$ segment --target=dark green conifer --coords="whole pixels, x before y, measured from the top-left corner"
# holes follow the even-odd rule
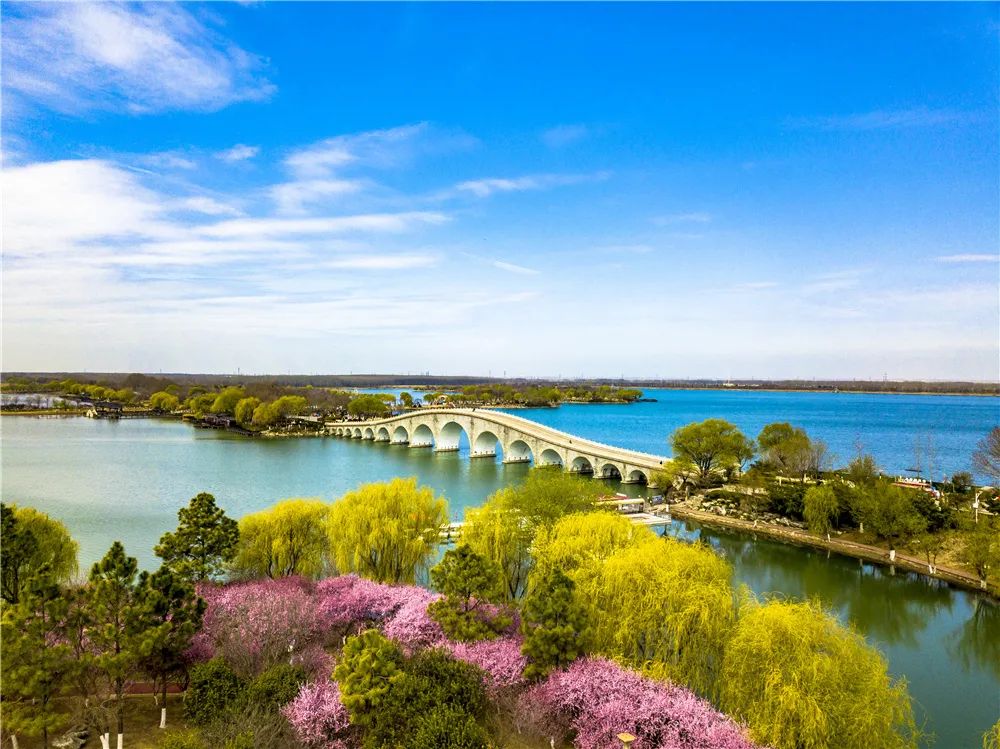
[[[194,583],[212,579],[222,574],[226,564],[233,559],[239,537],[238,523],[225,515],[225,511],[216,506],[213,494],[200,493],[190,501],[188,506],[178,511],[179,525],[175,532],[164,534],[154,551],[175,573]]]
[[[522,651],[529,661],[524,673],[527,679],[543,678],[552,669],[566,667],[585,652],[587,632],[587,616],[585,608],[574,596],[575,583],[558,569],[554,569],[533,586],[525,600],[522,610],[522,632],[524,636]]]

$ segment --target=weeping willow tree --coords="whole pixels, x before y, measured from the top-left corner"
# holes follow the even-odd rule
[[[574,513],[558,520],[553,526],[540,528],[534,540],[532,552],[535,564],[531,579],[544,577],[558,570],[574,579],[579,584],[585,577],[591,577],[598,572],[605,561],[619,551],[645,543],[658,543],[659,539],[649,528],[632,523],[629,519],[619,514],[610,512]]]
[[[753,739],[776,749],[805,749],[833,747],[840,749],[907,749],[917,747],[920,740],[905,680],[894,680],[889,676],[885,659],[853,629],[843,627],[817,602],[757,601],[749,599],[741,609],[739,619],[726,650],[719,681],[719,705],[727,713],[749,725]]]
[[[265,510],[245,516],[239,522],[239,539],[232,567],[235,576],[251,578],[264,576],[275,578],[293,575],[315,578],[322,577],[330,571],[327,526],[330,505],[319,500],[288,499]]]
[[[333,504],[330,510],[327,527],[332,559],[337,569],[342,573],[353,572],[376,581],[392,583],[414,583],[418,571],[425,569],[435,551],[440,534],[448,518],[446,500],[436,496],[430,488],[418,486],[415,478],[405,479],[396,478],[389,482],[368,484],[346,494]]]
[[[983,749],[1000,749],[1000,719],[983,735],[983,742],[982,740]]]
[[[601,489],[595,482],[560,472],[536,469],[529,474],[524,484],[497,491],[482,507],[466,510],[461,541],[478,554],[493,562],[499,570],[501,587],[505,601],[510,602],[521,598],[526,592],[529,574],[533,565],[531,549],[537,532],[549,526],[565,515],[592,509]]]
[[[580,579],[578,594],[590,607],[594,650],[645,670],[652,675],[681,683],[704,695],[711,694],[726,641],[731,631],[735,613],[730,566],[708,547],[687,544],[671,539],[662,539],[655,543],[639,543],[616,552],[607,558],[591,578]]]

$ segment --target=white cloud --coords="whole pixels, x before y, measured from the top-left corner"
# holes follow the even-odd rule
[[[272,237],[304,235],[321,235],[363,232],[402,232],[420,225],[438,225],[447,222],[448,217],[441,212],[410,212],[371,214],[293,219],[289,218],[254,218],[236,219],[198,228],[197,232],[203,236],[224,238],[245,237]]]
[[[461,131],[449,131],[436,128],[425,122],[397,127],[335,136],[292,151],[285,160],[285,164],[297,179],[321,179],[328,178],[348,166],[363,166],[373,168],[387,168],[405,165],[418,156],[438,154],[468,149],[476,145],[476,139]]]
[[[45,253],[76,248],[80,244],[110,237],[147,236],[161,233],[168,228],[159,221],[164,208],[159,196],[143,187],[134,175],[102,160],[77,160],[42,163],[5,169],[2,187],[4,201],[3,230],[5,254]]]
[[[512,273],[522,275],[538,275],[541,271],[523,266],[507,262],[496,260],[492,261],[493,266],[501,270]]]
[[[427,267],[435,265],[438,261],[437,256],[420,254],[402,254],[400,255],[365,255],[349,256],[329,261],[323,264],[326,268],[345,270],[400,270]]]
[[[457,194],[469,194],[482,198],[488,197],[496,193],[516,192],[534,190],[543,190],[557,187],[604,180],[608,178],[609,172],[598,172],[591,174],[548,174],[532,175],[513,178],[488,178],[466,181],[459,183],[446,195]]]
[[[548,147],[556,149],[565,147],[581,141],[585,139],[591,134],[591,130],[585,125],[579,124],[572,124],[568,125],[561,125],[550,128],[542,132],[541,139]]]
[[[231,148],[215,153],[215,157],[226,162],[237,162],[249,160],[257,156],[260,150],[259,146],[250,146],[242,144],[237,144]]]
[[[359,192],[364,188],[365,182],[358,180],[326,179],[311,179],[273,185],[268,191],[280,212],[290,214],[299,214],[305,212],[308,205],[327,198],[347,195]]]
[[[179,209],[214,216],[223,216],[227,215],[236,216],[243,214],[241,210],[230,204],[222,202],[210,197],[204,196],[194,196],[177,200],[176,205]]]
[[[940,256],[935,258],[936,262],[949,263],[995,263],[1000,262],[1000,254],[954,254],[956,255]]]
[[[176,110],[216,110],[236,101],[267,99],[275,87],[259,75],[261,61],[203,23],[180,4],[152,4],[82,3],[21,4],[5,6],[3,60],[5,89],[64,113],[83,113],[95,109],[127,111],[137,113]]]

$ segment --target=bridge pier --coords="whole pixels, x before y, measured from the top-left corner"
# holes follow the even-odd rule
[[[496,459],[496,452],[494,451],[491,452],[483,451],[481,452],[474,452],[469,455],[470,459],[485,458]]]

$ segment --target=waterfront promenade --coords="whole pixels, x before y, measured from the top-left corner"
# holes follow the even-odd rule
[[[470,447],[470,458],[495,458],[499,449],[505,463],[533,463],[537,466],[558,466],[573,473],[590,474],[597,478],[617,479],[625,483],[641,483],[653,485],[655,472],[670,461],[666,457],[630,450],[579,437],[512,414],[488,409],[426,408],[386,418],[361,421],[332,421],[325,424],[327,432],[336,436],[446,451],[457,451],[463,433]]]

